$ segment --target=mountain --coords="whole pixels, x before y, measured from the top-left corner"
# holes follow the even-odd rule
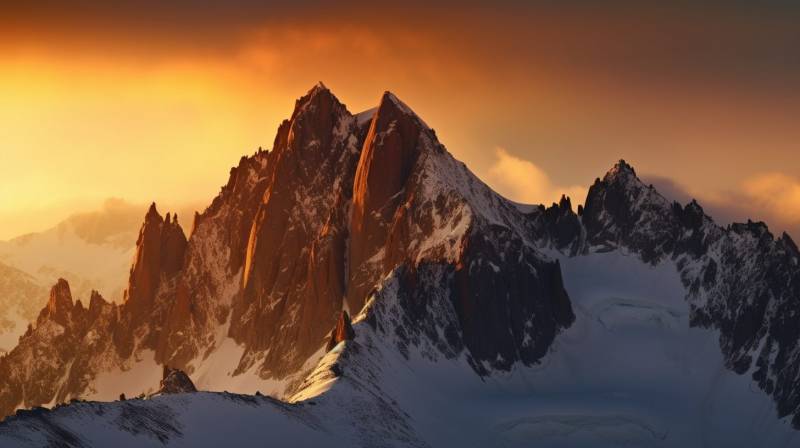
[[[24,333],[28,323],[33,321],[38,311],[44,303],[43,299],[46,297],[46,289],[33,277],[13,267],[0,263],[0,354],[12,349],[17,343],[18,338]]]
[[[109,298],[120,299],[126,286],[125,279],[135,246],[136,232],[145,208],[117,199],[108,199],[100,210],[72,215],[52,228],[42,232],[23,235],[10,240],[0,242],[0,261],[27,273],[43,285],[52,285],[59,278],[66,278],[78,296],[88,297],[92,289],[104,292]],[[43,305],[47,293],[40,295],[38,306]]]
[[[176,219],[150,206],[140,231],[123,304],[111,304],[94,292],[88,309],[73,299],[66,281],[58,281],[39,317],[14,350],[0,360],[0,411],[9,416],[16,408],[61,403],[76,398],[108,401],[158,390],[163,365],[186,372],[198,389],[212,391],[109,403],[78,402],[52,410],[21,411],[0,424],[0,440],[31,447],[54,442],[70,446],[174,444],[195,446],[272,440],[281,445],[464,446],[773,446],[790,445],[800,424],[798,331],[795,320],[800,294],[799,252],[787,234],[776,239],[761,222],[718,227],[695,201],[684,206],[669,202],[622,161],[594,183],[576,213],[568,197],[549,207],[520,206],[499,196],[445,150],[430,127],[390,92],[383,95],[377,108],[354,115],[321,83],[298,100],[292,117],[280,125],[272,150],[243,157],[212,204],[194,219],[189,239]]]
[[[8,241],[0,241],[0,329],[0,350],[11,350],[29,323],[34,321],[39,310],[47,302],[47,285],[52,285],[60,278],[66,279],[77,297],[89,298],[93,290],[99,291],[113,301],[121,301],[127,282],[127,275],[136,246],[137,231],[147,207],[129,203],[120,199],[111,198],[105,201],[99,210],[74,214],[50,229],[37,233],[26,234]]]

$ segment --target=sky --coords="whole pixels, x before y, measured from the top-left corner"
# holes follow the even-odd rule
[[[581,204],[589,185],[622,157],[634,166],[639,175],[680,201],[697,198],[721,224],[749,218],[766,221],[775,233],[785,230],[800,237],[800,51],[800,8],[793,2],[597,2],[581,1],[559,2],[367,2],[169,1],[110,2],[41,0],[0,6],[0,239],[47,228],[70,214],[98,209],[109,197],[144,204],[155,200],[164,211],[196,203],[209,204],[241,156],[271,146],[279,122],[291,114],[294,100],[322,80],[353,113],[373,107],[385,90],[391,90],[431,125],[451,152],[500,193],[520,202],[553,202],[564,191]]]

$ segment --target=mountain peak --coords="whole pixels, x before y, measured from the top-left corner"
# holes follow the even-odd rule
[[[162,273],[169,277],[175,274],[182,267],[187,241],[184,233],[177,221],[177,217],[173,220],[169,212],[164,220],[157,211],[156,204],[152,203],[141,226],[136,244],[136,251],[133,264],[131,268],[126,301],[141,315],[146,315],[153,301]]]
[[[296,101],[294,113],[292,115],[292,120],[302,113],[312,111],[318,108],[320,104],[340,103],[334,94],[320,81],[320,82],[315,85],[303,96]]]
[[[606,175],[606,180],[611,180],[615,178],[626,178],[626,179],[631,177],[636,178],[637,176],[634,168],[623,159],[620,159],[612,168]]]
[[[404,115],[412,118],[420,123],[424,129],[428,127],[426,123],[405,103],[390,91],[385,91],[378,107],[378,116],[383,111],[384,115],[390,114],[389,109],[395,111],[390,115]]]
[[[152,202],[145,216],[145,222],[159,221],[163,221],[161,216],[157,210],[156,202]]]
[[[322,81],[320,81],[312,87],[309,91],[309,93],[312,93],[318,91],[329,90]]]
[[[59,278],[55,285],[51,288],[48,302],[43,314],[45,313],[54,321],[62,325],[66,325],[69,320],[69,314],[73,307],[73,301],[69,284],[65,279]]]
[[[90,294],[89,309],[90,314],[95,315],[99,314],[102,308],[106,305],[108,305],[108,303],[97,290],[92,290]]]

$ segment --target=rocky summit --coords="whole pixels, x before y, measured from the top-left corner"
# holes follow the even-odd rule
[[[547,446],[592,439],[594,446],[692,446],[689,441],[731,446],[746,441],[751,447],[794,439],[800,423],[800,325],[800,273],[798,248],[787,233],[776,238],[760,221],[719,227],[695,200],[685,205],[672,202],[638,178],[633,167],[622,160],[592,185],[584,202],[573,211],[573,198],[564,197],[549,206],[521,206],[495,193],[446,150],[430,127],[394,94],[385,92],[376,108],[354,115],[321,82],[298,100],[291,117],[280,125],[272,149],[243,157],[211,204],[195,217],[188,239],[175,216],[161,216],[153,203],[144,218],[123,304],[111,304],[93,292],[87,308],[72,298],[67,281],[58,281],[35,323],[0,361],[0,413],[11,416],[18,408],[59,404],[76,397],[108,402],[123,394],[219,391],[114,403],[80,402],[34,417],[24,413],[0,423],[0,440],[24,446],[59,442],[71,446],[102,444],[100,433],[80,426],[87,415],[125,434],[133,445],[143,440],[190,445],[213,444],[214,432],[201,422],[208,417],[229,430],[261,437],[278,433],[294,447],[333,443],[356,446],[529,446],[535,440]],[[723,425],[731,431],[707,433],[712,425]],[[746,431],[754,421],[770,430]]]

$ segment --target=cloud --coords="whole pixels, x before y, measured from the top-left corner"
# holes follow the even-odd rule
[[[642,176],[644,183],[651,183],[663,195],[669,199],[684,204],[694,198],[699,202],[709,216],[721,225],[749,220],[766,222],[774,235],[785,231],[794,237],[800,237],[800,179],[779,172],[772,172],[753,175],[743,180],[736,190],[691,192],[683,186],[668,178],[656,176]]]
[[[495,155],[496,159],[487,171],[485,179],[490,186],[502,195],[516,202],[532,204],[548,204],[559,199],[562,194],[569,196],[574,204],[582,204],[586,196],[587,188],[579,186],[559,186],[554,184],[543,170],[530,161],[516,157],[503,148],[495,148]]]
[[[776,217],[784,222],[796,225],[800,224],[800,180],[781,173],[767,173],[751,177],[743,183],[743,192],[748,198],[758,202],[760,206],[767,209]]]

